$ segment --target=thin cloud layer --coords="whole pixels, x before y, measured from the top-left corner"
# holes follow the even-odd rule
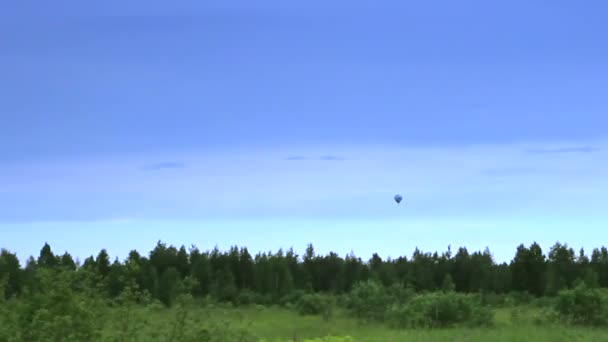
[[[554,148],[544,149],[530,149],[526,150],[526,153],[531,154],[558,154],[579,153],[591,153],[601,151],[603,150],[600,148],[589,146],[575,146],[573,147]]]
[[[90,221],[125,217],[140,220],[186,220],[264,217],[269,218],[291,217],[335,219],[386,219],[394,217],[441,217],[453,219],[460,217],[501,217],[536,215],[605,216],[605,211],[608,164],[605,158],[590,158],[587,154],[573,153],[553,158],[539,158],[521,153],[527,148],[549,148],[558,144],[542,145],[489,145],[470,147],[451,147],[339,146],[297,147],[298,155],[288,146],[274,149],[250,149],[147,157],[135,160],[116,159],[82,160],[11,164],[0,170],[0,221]],[[357,156],[347,162],[322,161],[319,157],[329,150],[334,151],[334,156]],[[395,210],[393,197],[395,193],[403,194],[408,204]],[[286,163],[285,156],[306,156],[308,161]],[[141,172],[141,165],[167,171]],[[585,146],[571,143],[561,146]]]
[[[516,175],[522,175],[538,173],[539,170],[532,168],[494,168],[490,169],[482,170],[482,174],[493,177],[498,177]]]
[[[324,155],[326,156],[322,156],[318,159],[325,161],[338,161],[345,160],[345,158],[343,158],[336,156],[328,155]]]
[[[150,171],[168,169],[175,169],[184,168],[187,166],[183,163],[179,162],[160,162],[162,163],[158,163],[145,166],[141,169]]]
[[[347,159],[338,156],[330,155],[325,155],[315,158],[311,158],[304,156],[290,156],[284,159],[290,161],[311,160],[332,161],[340,161],[345,160]]]

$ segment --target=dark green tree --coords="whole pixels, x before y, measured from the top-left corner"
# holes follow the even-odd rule
[[[176,255],[176,268],[180,274],[181,279],[188,277],[190,275],[190,271],[191,267],[189,259],[189,254],[185,247],[185,246],[182,245],[178,251]]]
[[[201,254],[197,248],[193,247],[190,251],[191,265],[191,274],[195,284],[193,291],[193,295],[198,296],[205,296],[210,293],[211,275],[211,269],[209,259],[209,254],[205,253]]]
[[[6,281],[4,292],[5,297],[8,298],[18,295],[21,291],[23,286],[23,273],[21,269],[19,260],[15,254],[11,253],[7,249],[2,249],[0,252],[0,281]]]
[[[111,298],[115,298],[121,295],[122,291],[126,287],[128,278],[127,276],[126,267],[116,258],[110,267],[110,269],[107,278],[107,285],[108,293]]]
[[[548,254],[547,267],[547,286],[546,293],[550,295],[556,295],[561,290],[571,287],[577,277],[575,255],[574,250],[558,242],[552,246]]]
[[[158,287],[158,297],[164,304],[168,306],[172,306],[175,302],[175,300],[180,293],[181,287],[180,272],[174,267],[169,267],[161,275]]]
[[[45,243],[40,252],[39,259],[38,257],[37,263],[39,267],[42,267],[53,268],[57,266],[59,262],[58,259],[53,253],[49,244]]]
[[[106,250],[107,249],[102,249],[95,260],[95,267],[97,274],[103,278],[107,277],[110,271],[110,258]]]
[[[62,267],[68,270],[72,271],[76,270],[77,267],[75,262],[70,254],[66,251],[61,257],[60,262],[61,267]]]
[[[454,284],[451,276],[450,273],[446,273],[441,287],[444,292],[451,292],[455,290],[455,286]]]
[[[239,255],[238,270],[239,277],[238,279],[239,283],[237,284],[240,289],[253,289],[255,285],[255,266],[253,258],[246,247],[241,248]]]

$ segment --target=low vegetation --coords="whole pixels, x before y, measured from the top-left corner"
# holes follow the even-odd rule
[[[440,257],[426,254],[429,259],[443,260],[445,269],[426,280],[412,279],[407,274],[391,273],[401,267],[417,274],[426,274],[416,268],[423,254],[415,254],[411,261],[374,260],[361,264],[352,255],[342,259],[333,254],[323,257],[313,255],[311,246],[302,261],[293,252],[261,255],[248,259],[246,249],[233,249],[227,253],[177,250],[159,243],[147,258],[132,252],[127,260],[110,263],[105,251],[79,265],[67,254],[55,256],[46,244],[37,259],[31,258],[23,269],[15,255],[5,250],[0,254],[0,342],[43,341],[262,341],[270,342],[305,341],[313,342],[398,341],[405,339],[440,341],[464,340],[469,341],[503,340],[594,341],[608,334],[608,291],[603,288],[602,270],[593,271],[602,258],[586,259],[583,253],[570,261],[571,269],[560,268],[572,253],[563,253],[562,247],[552,249],[541,268],[550,274],[580,271],[574,281],[545,281],[543,296],[526,291],[488,291],[499,286],[483,283],[494,276],[469,277],[480,291],[463,291],[458,284],[462,282],[462,260],[447,253]],[[528,257],[528,263],[519,265],[514,260],[506,269],[511,273],[523,272],[517,268],[525,265],[531,269],[541,267],[529,260],[541,260],[533,247],[520,252],[516,257]],[[474,254],[466,261],[470,263],[488,253]],[[357,276],[347,277],[348,269],[358,269]],[[530,280],[522,286],[532,289],[538,286]],[[497,271],[501,266],[491,264],[490,271]],[[431,280],[436,286],[424,287]]]

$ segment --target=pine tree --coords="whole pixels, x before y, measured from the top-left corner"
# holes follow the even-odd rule
[[[102,277],[103,278],[107,277],[110,271],[110,259],[106,249],[102,249],[95,260],[95,267],[98,275]]]
[[[239,279],[239,284],[237,284],[240,289],[253,289],[255,284],[255,266],[254,261],[247,248],[241,248],[239,255],[239,259],[238,272],[240,276]]]
[[[40,252],[39,259],[38,257],[37,263],[40,267],[51,268],[53,268],[57,266],[59,262],[58,262],[57,258],[53,253],[49,244],[45,243]]]
[[[68,270],[72,271],[76,270],[76,264],[73,259],[71,255],[66,251],[61,257],[60,263],[61,267],[62,267]]]
[[[450,273],[446,273],[443,280],[442,285],[441,287],[444,292],[451,292],[455,290],[455,286],[454,284],[451,276]]]
[[[178,270],[174,267],[169,267],[162,273],[158,285],[158,297],[165,305],[169,306],[173,305],[180,291],[180,275]]]
[[[119,296],[127,284],[126,269],[120,262],[117,257],[110,267],[107,279],[107,287],[108,293],[111,298],[115,298]]]
[[[191,258],[191,274],[196,284],[193,290],[193,295],[198,296],[205,296],[210,293],[211,275],[211,270],[208,253],[201,254],[197,248],[192,248],[190,252]]]
[[[182,245],[176,255],[176,268],[180,274],[181,279],[188,277],[190,274],[190,268],[191,268],[189,260],[189,255],[187,251],[186,250],[185,246]]]
[[[4,294],[6,298],[9,298],[20,293],[23,285],[23,275],[18,258],[17,258],[16,254],[10,253],[7,249],[2,249],[0,252],[0,281],[5,281]]]

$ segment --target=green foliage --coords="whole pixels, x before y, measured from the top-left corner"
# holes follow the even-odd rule
[[[112,315],[110,321],[105,324],[110,327],[109,334],[105,339],[109,342],[120,342],[133,341],[137,339],[138,332],[142,330],[145,326],[145,322],[140,312],[137,308],[138,303],[145,301],[145,295],[138,291],[136,285],[126,286],[119,297],[114,300],[113,306],[116,307],[116,312]]]
[[[455,290],[455,286],[453,281],[452,278],[451,274],[447,273],[444,277],[441,288],[444,292],[450,292]]]
[[[239,292],[236,298],[235,304],[240,306],[244,306],[256,304],[268,304],[270,299],[258,293],[248,289],[244,289]]]
[[[16,316],[15,301],[14,299],[8,300],[5,299],[5,289],[8,282],[8,277],[0,277],[0,341],[20,341],[20,332],[17,328],[18,323],[18,319]]]
[[[301,342],[353,342],[355,341],[352,337],[348,336],[328,336],[324,337],[311,339],[305,339]],[[264,339],[259,341],[260,342],[268,342]]]
[[[25,341],[88,341],[96,339],[99,335],[103,325],[102,321],[98,319],[103,302],[91,293],[79,293],[72,290],[71,284],[74,278],[73,273],[62,271],[39,270],[38,274],[42,287],[46,290],[42,293],[32,294],[24,299],[16,309],[20,318],[17,329]]]
[[[512,306],[525,305],[529,304],[533,301],[534,297],[527,292],[511,292],[506,296],[505,300],[505,304],[508,305]]]
[[[348,308],[354,317],[362,321],[384,321],[386,311],[391,303],[391,297],[385,287],[377,281],[369,280],[369,281],[358,283],[354,286],[350,294],[347,304]]]
[[[443,328],[459,324],[464,324],[474,326],[485,326],[490,325],[493,320],[493,312],[486,307],[480,305],[476,299],[472,296],[450,292],[436,292],[415,296],[407,305],[395,305],[391,307],[387,315],[388,319],[390,325],[397,328],[414,328],[418,327],[437,328]]]
[[[573,289],[560,291],[556,299],[555,306],[555,310],[559,318],[564,322],[572,324],[589,325],[604,325],[608,324],[608,294],[599,289],[588,288],[583,282]]]
[[[369,280],[355,284],[346,302],[346,306],[351,314],[360,321],[365,322],[381,322],[385,320],[387,311],[391,307],[396,305],[398,306],[406,304],[414,295],[413,289],[401,286],[396,284],[387,288],[377,281]]]
[[[301,298],[306,295],[306,292],[302,290],[296,290],[292,291],[288,294],[282,297],[279,301],[279,305],[286,307],[295,307]]]
[[[300,314],[299,319],[310,327],[330,327],[322,321],[339,324],[343,312],[364,322],[386,322],[395,327],[419,327],[486,326],[493,321],[491,307],[527,305],[524,311],[533,310],[533,315],[514,312],[512,321],[544,325],[554,318],[542,310],[547,307],[553,307],[556,320],[581,325],[608,325],[605,293],[599,288],[608,286],[608,248],[595,249],[591,258],[587,258],[581,249],[577,257],[567,245],[555,244],[546,257],[538,245],[520,246],[512,264],[495,264],[489,250],[471,253],[461,247],[454,257],[449,253],[425,253],[417,249],[412,258],[382,259],[376,254],[366,263],[352,254],[343,259],[336,254],[316,255],[311,244],[302,259],[293,252],[259,253],[253,258],[245,248],[232,247],[227,253],[216,250],[202,253],[196,249],[176,248],[159,242],[148,258],[132,250],[127,260],[110,262],[110,256],[103,250],[80,265],[67,253],[55,256],[47,243],[36,260],[31,256],[23,269],[14,254],[2,249],[0,254],[0,341],[75,341],[79,340],[128,341],[206,341],[256,340],[242,320],[205,316],[209,312],[251,310],[251,315],[264,315],[280,308],[260,306],[278,304]],[[324,336],[334,330],[300,336]],[[347,310],[336,310],[336,300]],[[560,294],[556,297],[543,297],[544,294]],[[368,324],[369,330],[379,325]]]
[[[300,298],[296,304],[297,312],[301,315],[322,315],[325,320],[329,320],[332,318],[335,304],[333,297],[319,294],[306,294]]]
[[[498,294],[490,292],[488,293],[481,293],[480,296],[480,300],[482,305],[486,305],[492,307],[500,307],[506,304],[506,296],[502,294]]]

